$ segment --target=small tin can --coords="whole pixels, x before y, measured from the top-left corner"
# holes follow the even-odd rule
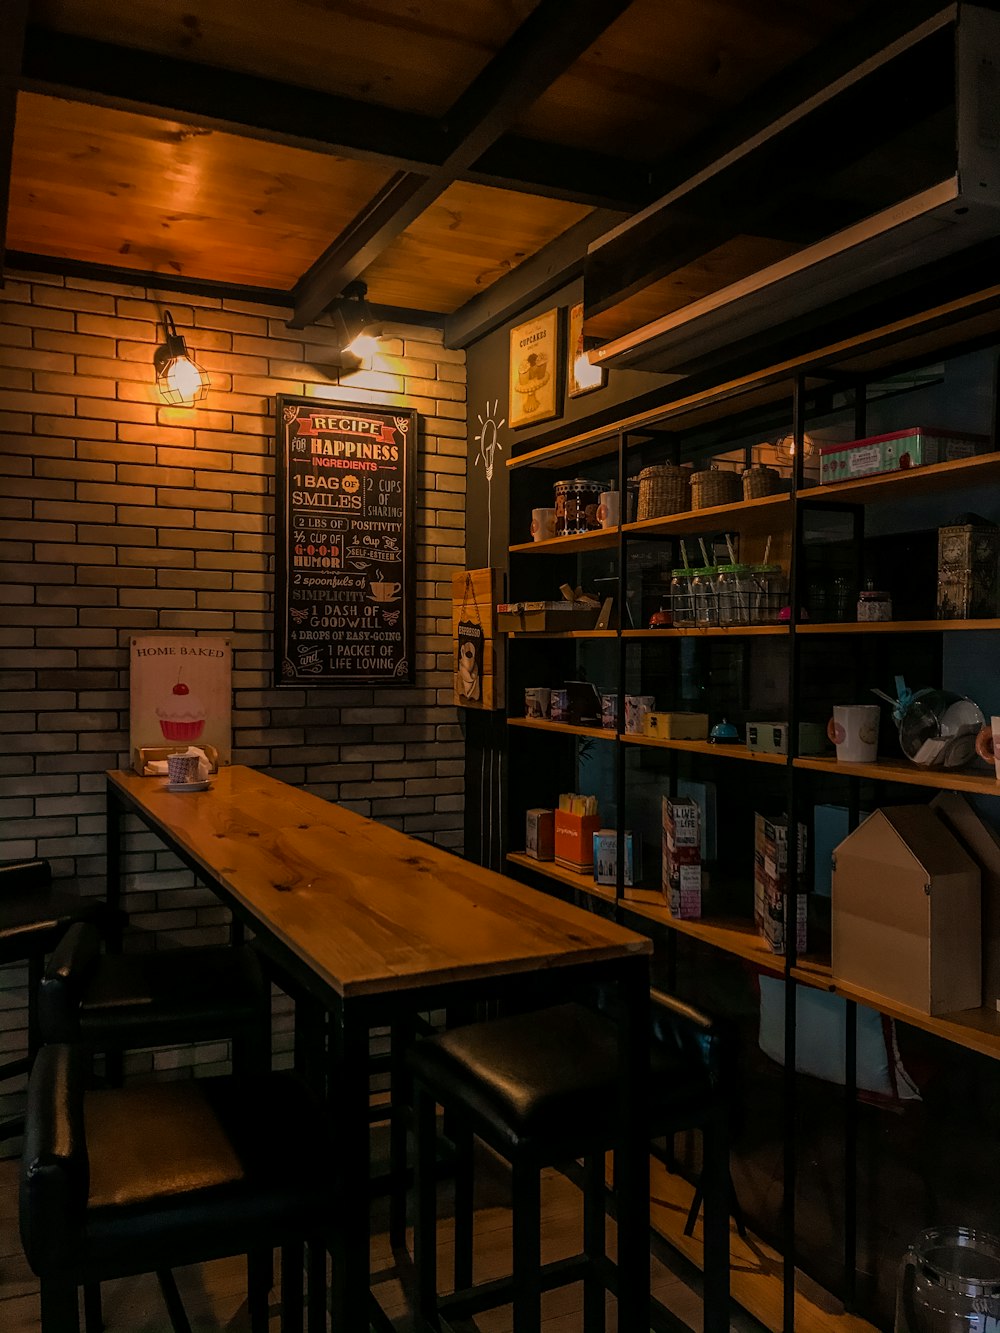
[[[556,482],[554,487],[556,518],[556,536],[580,534],[601,528],[597,515],[600,490],[598,483],[578,478]]]
[[[892,620],[892,603],[889,591],[881,590],[866,589],[860,593],[857,608],[857,622],[887,622]]]

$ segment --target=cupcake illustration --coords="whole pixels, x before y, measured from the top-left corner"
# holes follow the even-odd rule
[[[170,696],[164,705],[157,707],[156,711],[163,737],[169,741],[191,741],[201,737],[205,720],[204,709],[197,697],[191,693],[187,684],[179,679],[172,688]]]

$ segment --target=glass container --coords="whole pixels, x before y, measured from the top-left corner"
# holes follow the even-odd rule
[[[693,570],[692,593],[696,626],[702,628],[717,626],[719,622],[718,604],[716,588],[718,566],[706,566]]]
[[[961,1227],[943,1227],[923,1231],[908,1248],[901,1266],[896,1299],[895,1333],[994,1333],[1000,1313],[1000,1239],[990,1234]]]
[[[787,584],[782,567],[778,564],[768,564],[763,563],[751,566],[751,574],[753,586],[750,610],[750,624],[778,624],[781,620],[781,612],[787,601]]]
[[[976,738],[985,721],[982,711],[972,700],[948,691],[930,688],[915,692],[896,714],[900,745],[905,756],[915,765],[926,768],[959,768],[971,762],[974,756]]]
[[[695,616],[692,585],[694,572],[691,568],[673,568],[670,589],[670,606],[672,614],[672,623],[674,627],[692,627],[695,623]]]
[[[750,566],[745,564],[730,564],[719,566],[715,582],[718,607],[719,624],[723,626],[745,626],[750,624],[751,606],[753,595],[753,581]]]

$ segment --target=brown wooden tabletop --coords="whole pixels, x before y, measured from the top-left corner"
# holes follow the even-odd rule
[[[120,771],[108,772],[109,783],[125,804],[191,860],[342,997],[382,994],[422,986],[608,960],[652,952],[650,939],[603,919],[244,766],[221,768],[205,792],[175,793],[166,790],[166,780]]]

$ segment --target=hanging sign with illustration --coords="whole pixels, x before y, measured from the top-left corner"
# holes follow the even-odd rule
[[[462,707],[492,709],[502,708],[502,681],[498,673],[494,621],[499,575],[493,568],[455,573],[452,578],[452,618],[455,659],[455,702]]]
[[[417,417],[415,411],[278,395],[276,404],[277,440],[275,679],[278,686],[412,684],[414,673],[415,580],[414,505]]]
[[[231,755],[231,685],[232,653],[230,639],[218,636],[174,634],[151,634],[132,637],[130,645],[130,748],[137,771],[143,771],[142,754],[154,758],[189,747],[204,749],[213,763],[228,765]]]

